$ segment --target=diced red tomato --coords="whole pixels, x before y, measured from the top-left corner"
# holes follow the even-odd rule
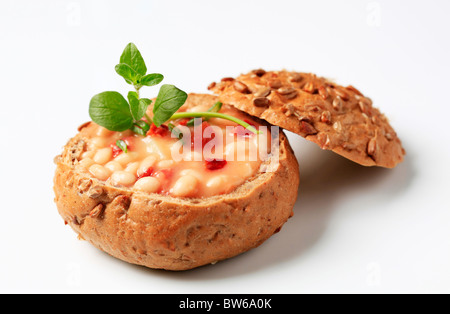
[[[152,174],[152,177],[158,179],[161,184],[161,187],[159,193],[166,195],[168,195],[170,190],[170,179],[172,178],[173,174],[173,173],[172,169],[164,169],[157,171]]]
[[[158,179],[162,182],[163,182],[171,178],[173,174],[173,173],[172,169],[162,169],[152,174],[152,176]]]
[[[184,119],[180,121],[179,124],[179,125],[186,126],[187,126],[187,123],[191,120],[189,119]]]
[[[151,167],[149,167],[149,168],[145,170],[142,174],[138,176],[138,179],[145,178],[143,177],[148,177],[152,176],[154,169]]]
[[[218,170],[222,169],[227,165],[227,161],[225,160],[218,160],[214,159],[212,160],[206,160],[205,163],[207,169],[210,170]]]
[[[241,126],[236,126],[234,133],[239,137],[250,137],[255,134],[254,133]]]
[[[123,151],[115,144],[117,143],[114,143],[110,145],[112,150],[112,154],[113,158],[115,158],[120,155]]]
[[[157,136],[164,137],[170,134],[169,128],[165,125],[161,125],[160,127],[156,127],[156,125],[154,124],[152,124],[149,131],[147,132],[147,136]]]
[[[122,139],[127,145],[127,150],[129,151],[133,150],[134,142],[134,138],[133,136],[129,136]],[[116,145],[116,142],[115,142],[110,145],[113,154],[113,158],[115,158],[120,155],[123,151]]]

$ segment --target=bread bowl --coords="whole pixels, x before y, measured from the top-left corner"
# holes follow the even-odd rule
[[[140,160],[139,166],[130,156],[130,152],[117,155],[113,164],[111,141],[113,133],[90,122],[80,126],[78,134],[69,141],[55,161],[57,165],[54,181],[55,200],[59,213],[67,224],[81,237],[100,249],[115,257],[127,262],[153,268],[179,271],[190,269],[232,257],[258,246],[279,230],[293,214],[293,207],[297,197],[299,182],[299,172],[297,160],[284,133],[280,130],[278,151],[271,151],[267,158],[259,161],[258,167],[243,176],[242,183],[233,179],[233,184],[224,189],[203,190],[206,184],[197,178],[192,180],[203,187],[191,193],[182,192],[176,193],[177,182],[171,182],[165,190],[152,179],[139,185],[136,179],[143,170],[138,167],[145,162],[143,155],[134,157]],[[190,94],[182,110],[189,110],[198,106],[211,106],[219,99],[213,95]],[[255,124],[268,125],[262,121],[230,107],[225,109],[238,115],[244,115]],[[156,172],[165,167],[171,167],[170,160],[165,160],[160,169],[155,167]],[[180,169],[175,169],[176,174],[182,173]],[[192,185],[189,180],[184,186]],[[210,178],[219,176],[213,173]]]

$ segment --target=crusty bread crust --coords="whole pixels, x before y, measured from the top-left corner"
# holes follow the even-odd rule
[[[217,94],[222,102],[229,104],[251,115],[267,121],[272,124],[298,134],[317,144],[323,149],[331,150],[355,162],[365,166],[378,166],[392,168],[402,161],[405,153],[400,140],[387,119],[378,109],[372,106],[372,101],[352,86],[344,87],[314,74],[284,71],[268,72],[261,70],[256,70],[249,73],[241,75],[235,79],[231,78],[224,78],[221,82],[211,84],[209,88]]]
[[[292,210],[298,195],[299,177],[299,170],[297,161],[285,135],[280,131],[280,157],[275,171],[260,173],[229,194],[201,199],[176,198],[158,194],[148,194],[131,189],[109,186],[85,173],[77,172],[75,166],[89,140],[78,133],[65,147],[62,155],[57,158],[57,166],[54,182],[55,199],[59,213],[75,232],[98,248],[123,261],[152,268],[172,270],[186,270],[232,257],[258,246],[272,235],[280,230],[283,225],[293,214]],[[218,99],[214,96],[190,94],[186,106],[208,102],[214,103]]]

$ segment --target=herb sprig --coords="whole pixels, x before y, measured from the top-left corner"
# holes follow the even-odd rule
[[[147,68],[144,60],[140,52],[133,43],[129,43],[125,48],[120,58],[120,63],[116,65],[115,70],[128,84],[133,85],[134,91],[129,92],[126,99],[120,93],[113,91],[107,91],[96,95],[90,100],[89,113],[92,120],[99,125],[111,131],[122,132],[126,130],[132,130],[134,133],[145,136],[150,129],[151,123],[158,127],[169,121],[186,118],[201,118],[207,120],[213,117],[232,121],[240,125],[254,133],[260,133],[254,127],[243,121],[231,116],[219,113],[222,103],[217,103],[206,112],[186,113],[176,113],[186,101],[188,96],[187,93],[172,85],[166,84],[161,86],[153,107],[153,120],[147,114],[148,107],[152,104],[152,100],[140,97],[140,89],[144,86],[155,86],[160,84],[164,79],[164,75],[157,73],[147,74]],[[122,148],[126,150],[124,145],[117,145]]]

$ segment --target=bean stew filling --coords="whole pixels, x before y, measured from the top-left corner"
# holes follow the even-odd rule
[[[269,156],[271,139],[270,130],[249,119],[245,114],[225,104],[220,111],[243,120],[259,130],[261,134],[255,134],[228,120],[212,118],[207,121],[196,119],[193,127],[190,119],[178,120],[156,127],[153,123],[145,136],[136,134],[131,131],[113,132],[93,123],[81,130],[82,136],[90,140],[76,167],[111,186],[130,188],[147,193],[156,193],[178,197],[186,197],[193,198],[214,196],[229,193],[257,174],[264,160]],[[187,112],[197,112],[206,111],[209,106],[196,106]]]

